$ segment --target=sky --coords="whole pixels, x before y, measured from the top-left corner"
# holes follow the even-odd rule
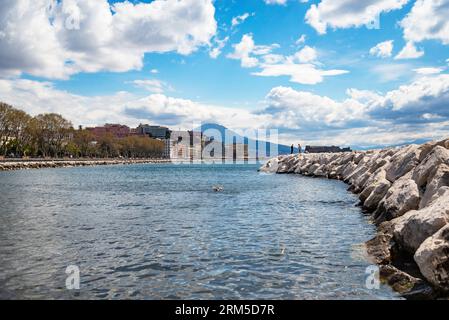
[[[47,112],[60,113],[75,125],[91,126],[107,123],[121,123],[134,127],[141,123],[165,125],[174,130],[191,129],[202,123],[218,123],[235,130],[276,129],[279,133],[279,141],[288,144],[332,144],[357,148],[372,148],[445,138],[449,136],[449,6],[449,0],[163,0],[145,1],[69,0],[1,0],[0,5],[0,100],[35,115]]]

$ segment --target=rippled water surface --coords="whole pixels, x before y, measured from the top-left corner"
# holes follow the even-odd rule
[[[355,205],[357,200],[341,182],[290,175],[270,175],[258,173],[255,165],[136,165],[6,172],[0,172],[0,298],[103,299],[133,298],[140,299],[371,299],[396,297],[389,288],[383,286],[378,290],[368,290],[365,285],[367,263],[360,245],[374,235],[374,228]],[[79,291],[68,291],[65,285],[66,277],[65,270],[68,265],[78,265],[81,273],[81,287]],[[217,184],[225,186],[222,193],[214,193],[211,187]]]

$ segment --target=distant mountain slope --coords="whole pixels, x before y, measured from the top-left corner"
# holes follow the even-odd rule
[[[256,140],[244,137],[229,129],[221,125],[212,123],[207,123],[194,130],[199,131],[205,133],[209,136],[213,136],[216,141],[224,142],[222,141],[225,140],[227,144],[231,144],[234,142],[247,144],[245,145],[255,146],[255,149],[251,147],[250,153],[256,154],[263,144],[265,144],[266,156],[275,156],[276,152],[275,151],[277,146],[277,154],[290,154],[291,148],[290,146],[280,144],[276,144],[261,140]],[[217,137],[212,133],[217,132]],[[295,152],[297,152],[297,148],[295,148]]]

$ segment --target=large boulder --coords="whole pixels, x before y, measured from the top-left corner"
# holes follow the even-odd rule
[[[419,147],[420,153],[419,160],[420,162],[424,160],[431,151],[437,146],[439,146],[449,149],[449,139],[445,139],[447,140],[438,141],[434,141],[430,142],[424,144]]]
[[[391,184],[388,180],[384,179],[381,179],[375,183],[375,186],[373,190],[363,204],[363,208],[367,211],[371,211],[375,210],[378,206],[380,201],[384,198],[385,194],[386,194],[391,186]]]
[[[449,186],[449,166],[445,164],[440,164],[436,169],[432,175],[428,179],[425,191],[420,203],[420,208],[426,207],[434,198],[436,196],[439,189],[444,186]]]
[[[271,173],[275,173],[278,171],[279,165],[279,159],[277,158],[273,158],[266,162],[266,164],[262,166],[259,170],[260,172]]]
[[[420,191],[415,181],[411,179],[412,174],[410,171],[409,173],[395,181],[382,200],[379,205],[379,210],[382,214],[378,219],[381,221],[390,220],[400,216],[409,211],[412,210],[418,209],[421,197]]]
[[[309,175],[313,175],[316,170],[320,167],[320,164],[316,163],[315,163],[311,165],[306,172]]]
[[[328,177],[327,168],[325,164],[322,165],[320,165],[313,173],[314,176],[319,177]]]
[[[395,182],[399,178],[403,176],[413,169],[419,163],[419,159],[420,151],[417,145],[411,145],[406,147],[402,148],[391,157],[390,162],[386,168],[387,178],[391,183]]]
[[[428,238],[423,242],[414,255],[414,259],[418,266],[422,274],[432,285],[441,290],[447,292],[449,291],[449,225],[445,226],[432,236]]]
[[[431,236],[444,226],[449,222],[449,187],[442,187],[438,192],[435,200],[428,206],[420,210],[413,210],[398,218],[392,221],[394,228],[393,234],[396,241],[402,248],[413,254],[417,250],[424,240]]]
[[[345,167],[341,175],[342,179],[345,180],[349,178],[357,168],[357,165],[351,161]]]
[[[420,187],[425,186],[429,178],[440,164],[449,164],[449,150],[443,147],[439,146],[435,146],[432,150],[420,164],[413,169],[412,179],[416,181],[417,185]]]
[[[359,198],[362,202],[362,203],[366,201],[366,200],[376,188],[382,181],[386,181],[386,174],[385,170],[381,168],[377,170],[374,174],[370,175],[368,179],[365,184],[365,188],[362,191],[359,196]],[[380,200],[381,200],[385,194],[379,199]],[[390,184],[388,181],[388,186],[389,188]]]

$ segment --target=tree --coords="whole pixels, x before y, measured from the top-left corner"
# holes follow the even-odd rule
[[[6,155],[7,151],[7,144],[11,136],[12,127],[12,123],[11,122],[13,118],[12,118],[11,114],[13,110],[14,110],[12,106],[9,105],[4,103],[0,103],[0,150],[1,154]]]
[[[81,130],[76,130],[74,133],[73,139],[79,150],[82,157],[88,157],[92,156],[96,154],[95,148],[92,143],[95,139],[95,137],[90,131],[83,129],[79,129]]]
[[[97,142],[97,146],[102,157],[106,157],[107,158],[112,157],[116,157],[120,155],[120,146],[118,143],[116,138],[110,133],[106,133],[100,137]]]
[[[16,155],[22,155],[27,138],[26,133],[26,129],[30,122],[31,118],[28,114],[21,110],[16,109],[11,106],[4,103],[0,103],[0,148],[1,154],[6,155],[10,152]]]
[[[40,135],[38,139],[38,143],[40,151],[44,157],[49,156],[58,157],[62,155],[64,146],[69,140],[72,127],[71,123],[58,114],[51,113],[49,114],[41,114],[35,117],[37,121],[37,125]]]

